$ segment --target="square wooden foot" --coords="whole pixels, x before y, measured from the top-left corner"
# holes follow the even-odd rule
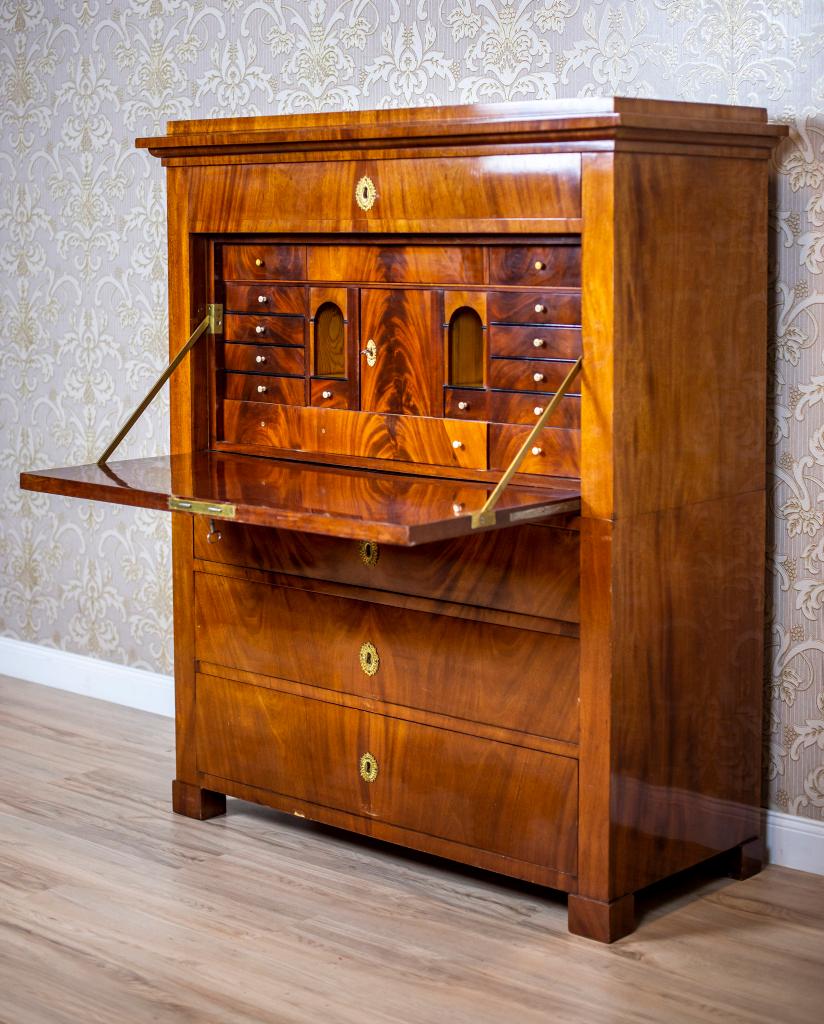
[[[195,786],[179,780],[174,780],[172,785],[173,811],[179,814],[200,820],[204,820],[226,813],[226,799],[225,795]]]
[[[628,894],[612,902],[600,901],[570,893],[568,900],[568,929],[571,933],[606,943],[610,943],[632,932],[635,926],[634,894]]]
[[[728,871],[729,876],[738,880],[743,880],[753,876],[761,871],[764,858],[764,844],[762,839],[758,838],[743,844],[729,852]]]

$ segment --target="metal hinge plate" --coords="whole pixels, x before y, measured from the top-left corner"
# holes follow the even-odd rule
[[[168,501],[168,506],[171,511],[181,511],[223,519],[234,519],[236,515],[236,508],[235,504],[184,499],[171,495]]]
[[[207,315],[209,319],[209,330],[211,334],[220,335],[223,331],[223,304],[209,304],[207,308]]]

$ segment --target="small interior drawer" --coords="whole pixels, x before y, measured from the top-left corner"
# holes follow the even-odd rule
[[[302,375],[304,371],[304,352],[302,348],[294,347],[248,345],[242,344],[225,344],[224,349],[224,361],[226,370],[253,373],[261,373],[295,375]]]
[[[578,692],[579,642],[577,638],[419,611],[402,607],[198,571],[195,575],[196,656],[200,661],[444,715],[576,743],[578,735]]]
[[[577,327],[555,327],[491,324],[488,333],[489,352],[492,357],[564,359],[576,359],[582,354],[581,329]]]
[[[291,405],[304,405],[305,398],[304,379],[297,377],[285,377],[228,372],[224,374],[225,396],[227,400],[247,401],[257,403],[279,403]]]
[[[482,389],[460,388],[446,387],[444,391],[444,415],[458,419],[477,420],[488,420],[488,392]]]
[[[534,445],[535,450],[527,454],[518,472],[530,474],[570,477],[580,477],[580,430],[546,427],[540,433]],[[503,471],[508,467],[529,433],[529,427],[491,423],[489,427],[490,459],[490,468]]]
[[[336,245],[332,246],[310,246],[308,253],[309,278],[313,281],[336,281],[403,283],[420,283],[437,285],[456,284],[484,284],[484,250],[481,246],[415,245]]]
[[[197,764],[200,772],[265,789],[301,801],[332,808],[497,853],[516,860],[550,867],[569,876],[577,871],[577,760],[562,757],[309,699],[281,691],[201,674],[196,677],[196,710]]]
[[[311,405],[320,407],[338,409],[350,409],[354,403],[354,397],[356,390],[351,381],[338,379],[312,379],[310,383],[311,397]]]
[[[222,247],[223,276],[226,281],[261,281],[302,280],[305,276],[306,264],[305,247],[301,245],[269,245],[251,243],[247,244],[227,244]]]
[[[279,286],[268,284],[249,284],[226,283],[226,309],[231,312],[245,312],[263,314],[271,313],[290,314],[306,314],[306,290],[302,287]]]
[[[537,290],[528,292],[516,291],[505,292],[495,291],[488,293],[488,322],[543,324],[568,324],[579,325],[581,320],[581,303],[580,292],[546,292]]]
[[[304,346],[305,320],[303,316],[285,316],[249,315],[228,313],[224,320],[224,336],[226,341],[253,342],[260,344],[268,344]]]
[[[575,364],[566,361],[510,359],[493,358],[490,362],[490,386],[499,389],[542,392],[556,392]]]
[[[491,246],[489,250],[489,280],[492,285],[497,284],[548,287],[579,288],[581,284],[581,245],[547,244],[535,246]]]
[[[520,424],[534,424],[545,409],[552,396],[548,395],[525,394],[518,392],[494,391],[489,394],[489,412],[487,418],[491,421]],[[565,396],[556,409],[551,420],[551,426],[580,429],[580,398],[576,396]]]

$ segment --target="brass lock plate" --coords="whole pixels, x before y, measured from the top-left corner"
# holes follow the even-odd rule
[[[365,355],[367,366],[374,367],[377,361],[377,345],[373,339],[369,339],[366,344],[363,354]]]
[[[371,178],[367,176],[363,176],[358,180],[355,190],[355,199],[360,209],[367,211],[372,208],[377,197],[376,188]]]
[[[373,541],[361,541],[359,545],[359,555],[360,559],[365,566],[374,567],[378,561],[379,555],[379,547],[377,543]]]
[[[207,516],[211,518],[232,519],[236,517],[236,505],[229,503],[220,503],[191,499],[186,499],[171,495],[168,500],[168,506],[171,511],[182,511]]]
[[[374,782],[378,776],[379,768],[378,763],[374,755],[371,752],[367,751],[361,755],[359,762],[359,773],[361,777],[365,782],[370,783]]]
[[[380,664],[380,658],[375,645],[368,641],[361,644],[359,652],[359,659],[361,670],[368,676],[374,676],[378,671]]]

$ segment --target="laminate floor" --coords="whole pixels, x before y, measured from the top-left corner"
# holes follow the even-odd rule
[[[824,878],[772,867],[743,883],[696,871],[649,893],[641,903],[639,930],[609,948],[567,934],[565,899],[232,800],[228,816],[200,823],[170,813],[170,782],[173,772],[173,722],[160,717],[0,677],[0,1023],[5,1024],[298,1024],[497,1024],[657,1022],[809,1022],[821,1020],[824,1003]]]

